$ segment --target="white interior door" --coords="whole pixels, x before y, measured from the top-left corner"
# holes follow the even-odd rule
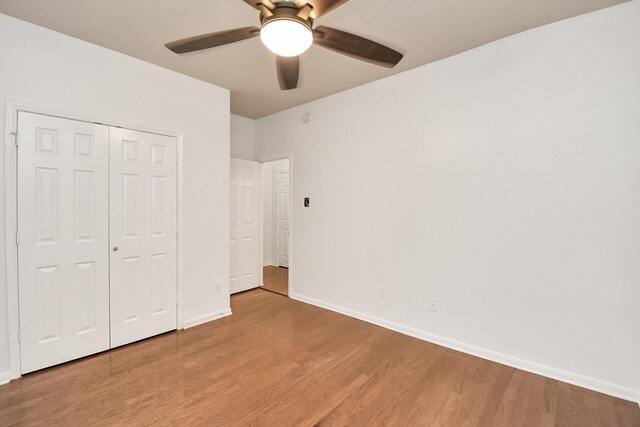
[[[109,138],[110,160],[110,210],[111,282],[110,293],[111,315],[111,346],[114,347],[176,329],[176,169],[176,138],[117,128],[110,128]]]
[[[231,159],[230,200],[230,293],[235,293],[258,287],[260,283],[260,275],[261,263],[259,247],[259,224],[260,220],[259,205],[259,162],[236,159]]]
[[[108,154],[108,127],[95,124],[21,112],[18,115],[18,235],[19,302],[21,347],[21,372],[25,373],[109,349]]]
[[[277,181],[278,185],[277,190],[277,198],[278,202],[277,211],[277,230],[278,260],[279,266],[289,267],[289,242],[290,236],[289,229],[290,207],[290,186],[289,171],[279,171]]]

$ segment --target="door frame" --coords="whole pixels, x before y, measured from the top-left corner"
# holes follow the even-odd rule
[[[7,100],[5,104],[6,112],[5,123],[5,177],[5,262],[6,270],[5,277],[7,289],[7,317],[9,365],[9,371],[0,372],[0,384],[6,383],[21,376],[19,324],[19,305],[18,248],[16,240],[17,232],[17,174],[18,170],[17,159],[17,146],[16,142],[18,113],[22,112],[45,115],[59,118],[86,122],[162,135],[176,138],[177,160],[177,170],[176,181],[177,193],[176,197],[177,239],[176,255],[177,269],[177,300],[176,319],[177,329],[184,329],[183,300],[183,134],[177,131],[157,129],[80,114],[61,111],[46,107],[36,106],[15,101]]]
[[[289,235],[289,255],[288,278],[288,293],[289,297],[293,292],[294,280],[294,251],[293,247],[294,219],[293,207],[294,203],[293,153],[289,152],[287,154],[261,158],[258,161],[260,165],[260,171],[262,171],[262,164],[275,161],[289,159],[290,200]],[[260,256],[262,267],[260,270],[260,281],[262,287],[264,283],[263,271],[264,265],[264,208],[263,189],[261,185],[260,190]]]

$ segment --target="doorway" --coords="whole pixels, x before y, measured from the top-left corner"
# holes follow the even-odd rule
[[[289,295],[290,240],[291,196],[291,185],[290,160],[287,158],[278,160],[260,163],[261,185],[263,245],[262,249],[263,281],[262,288],[285,296]]]

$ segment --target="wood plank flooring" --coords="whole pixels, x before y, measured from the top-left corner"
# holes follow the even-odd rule
[[[101,425],[163,426],[447,426],[630,426],[640,427],[640,409],[637,404],[617,399],[453,351],[258,289],[232,297],[233,316],[184,331],[174,332],[26,376],[0,388],[0,425],[86,426]]]
[[[263,284],[262,288],[288,297],[288,270],[287,268],[272,266],[265,266],[263,269]]]

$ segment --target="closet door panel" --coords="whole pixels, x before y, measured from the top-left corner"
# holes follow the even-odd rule
[[[109,349],[109,315],[108,128],[101,125],[24,112],[18,113],[18,255],[21,352],[21,372],[26,373]]]
[[[176,138],[111,127],[109,137],[110,159],[111,290],[111,345],[114,347],[176,329]]]

